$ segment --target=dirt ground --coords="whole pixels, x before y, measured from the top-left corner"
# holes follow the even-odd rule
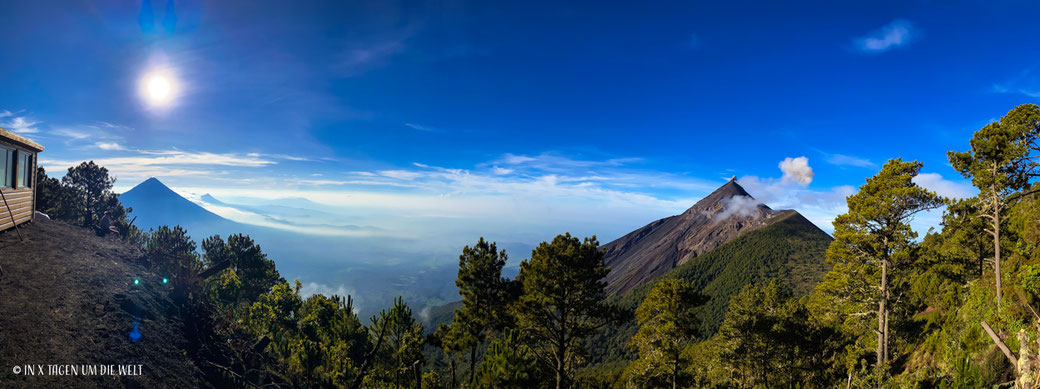
[[[202,375],[184,351],[186,343],[176,308],[168,297],[168,284],[162,284],[162,275],[150,273],[138,262],[142,255],[139,249],[125,245],[114,237],[97,237],[91,231],[56,221],[37,220],[21,227],[24,242],[13,229],[0,234],[0,265],[4,269],[0,281],[0,388],[23,387],[31,388],[48,387],[176,387],[187,388],[207,385],[199,380]],[[140,366],[139,375],[134,366],[119,376],[119,365]],[[140,337],[136,342],[130,338],[136,322]],[[29,375],[29,370],[36,370],[42,364],[44,375]],[[101,374],[111,366],[117,374]]]

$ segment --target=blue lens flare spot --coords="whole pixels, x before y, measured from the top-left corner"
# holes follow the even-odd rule
[[[129,334],[129,337],[132,342],[136,342],[141,339],[142,336],[138,328],[138,323],[135,319],[135,322],[132,330]]]
[[[168,279],[167,278],[163,278],[162,281],[164,284],[168,283]]]
[[[140,280],[139,279],[135,279],[134,281],[134,285],[138,285],[140,284]]]

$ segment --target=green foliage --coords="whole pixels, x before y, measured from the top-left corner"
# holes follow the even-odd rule
[[[555,373],[557,388],[568,386],[583,350],[581,341],[615,320],[618,316],[611,306],[605,303],[604,278],[608,271],[603,262],[603,254],[598,248],[599,244],[593,236],[582,241],[567,234],[556,236],[551,243],[543,242],[533,250],[531,258],[522,262],[517,280],[522,287],[522,294],[514,307],[517,328],[524,334],[525,340],[546,367]]]
[[[42,167],[36,167],[36,210],[47,214],[50,218],[88,227],[98,227],[98,232],[103,234],[108,232],[107,227],[96,225],[103,214],[108,211],[111,225],[116,227],[122,237],[132,244],[141,246],[145,238],[140,230],[130,224],[128,214],[133,210],[124,208],[118,200],[118,196],[110,190],[115,179],[108,176],[108,170],[89,161],[71,169],[61,180],[48,176]]]
[[[521,336],[517,331],[509,330],[500,337],[491,342],[478,370],[474,387],[487,388],[530,388],[539,387],[539,384],[549,381],[549,376],[539,363],[533,351],[521,341]]]
[[[221,304],[233,308],[253,302],[262,294],[268,292],[274,285],[286,282],[280,276],[276,269],[275,263],[264,254],[259,246],[250,237],[240,234],[229,235],[226,242],[219,236],[214,235],[202,241],[202,247],[204,254],[202,258],[207,267],[215,266],[225,261],[230,262],[230,267],[217,279],[209,283],[209,287]]]
[[[423,336],[423,326],[414,319],[411,309],[405,304],[402,298],[398,297],[390,309],[381,311],[378,315],[372,317],[370,331],[381,328],[386,327],[385,337],[377,354],[375,364],[376,368],[372,373],[371,378],[368,382],[397,387],[411,387],[415,384],[412,377],[413,365],[418,364],[421,368],[425,361],[422,349],[425,340]]]
[[[697,312],[697,308],[705,303],[706,299],[698,293],[695,287],[687,281],[679,279],[671,279],[657,283],[636,311],[636,318],[639,329],[631,341],[631,346],[639,353],[639,358],[630,364],[625,373],[625,380],[635,387],[643,388],[656,387],[686,387],[690,381],[683,368],[690,363],[684,352],[699,335]]]
[[[100,218],[112,199],[116,198],[115,194],[110,191],[116,179],[109,176],[107,168],[97,165],[92,160],[68,169],[67,173],[62,179],[62,184],[70,194],[72,200],[68,205],[72,208],[72,212],[83,226],[93,226]]]
[[[1032,104],[1025,104],[1014,108],[998,121],[988,124],[976,132],[970,142],[971,150],[963,152],[949,151],[947,155],[951,165],[980,189],[980,198],[996,197],[1002,200],[1029,186],[1029,176],[1034,168],[1034,162],[1029,159],[1030,147],[1040,133],[1040,107]],[[1001,206],[1001,204],[987,204],[986,207]]]
[[[839,378],[843,369],[832,369],[837,361],[837,352],[840,348],[839,333],[833,329],[811,321],[808,307],[794,298],[792,290],[775,279],[767,284],[761,286],[749,285],[731,300],[725,320],[714,342],[724,373],[732,384],[744,387],[771,386],[780,387],[794,387],[801,383],[817,387],[829,387]]]
[[[446,351],[468,351],[469,367],[469,382],[472,386],[475,379],[478,351],[492,329],[501,328],[509,322],[507,307],[513,300],[509,281],[502,277],[502,269],[508,259],[505,251],[498,252],[495,243],[480,238],[473,247],[465,246],[459,258],[459,269],[456,284],[463,299],[460,307],[456,309],[450,328],[442,334],[443,346]]]
[[[290,369],[300,375],[309,378],[304,380],[309,386],[332,387],[344,387],[354,382],[360,373],[360,363],[370,347],[368,332],[354,313],[352,300],[338,296],[327,297],[319,294],[305,299],[299,309],[299,319],[296,325],[298,333],[291,343],[291,353],[288,359]]]
[[[621,309],[634,311],[644,300],[651,289],[659,282],[672,279],[680,279],[688,281],[709,300],[699,311],[701,337],[707,338],[715,334],[723,321],[731,297],[737,294],[747,284],[762,283],[775,278],[787,280],[793,286],[796,297],[810,292],[828,270],[824,257],[826,249],[832,240],[828,235],[799,215],[792,213],[763,228],[748,232],[708,252],[694,258],[653,280],[611,300]],[[632,360],[636,357],[627,344],[636,332],[636,322],[629,320],[608,328],[587,342],[593,362]]]
[[[988,124],[974,134],[970,142],[971,150],[964,152],[949,151],[948,158],[952,166],[980,190],[978,197],[980,216],[988,219],[986,231],[991,235],[994,252],[993,260],[996,297],[995,304],[999,312],[1003,303],[1003,277],[1001,249],[1003,245],[1001,234],[1006,228],[1005,221],[1006,214],[1020,198],[1023,190],[1029,187],[1031,178],[1036,177],[1040,166],[1036,160],[1040,155],[1029,155],[1040,150],[1037,143],[1040,138],[1040,107],[1032,104],[1025,104],[1014,108],[998,121]]]
[[[814,312],[825,325],[836,327],[853,337],[853,346],[847,355],[846,366],[850,368],[860,364],[865,352],[871,348],[875,349],[874,365],[880,367],[890,360],[890,330],[911,315],[906,304],[895,304],[910,286],[913,275],[913,265],[919,253],[918,245],[914,240],[917,236],[909,224],[916,213],[942,205],[941,197],[913,183],[922,166],[920,162],[906,162],[894,158],[884,165],[879,173],[867,180],[857,193],[847,197],[849,211],[835,218],[834,240],[827,251],[827,260],[834,266],[815,291],[812,305]],[[872,328],[871,319],[877,324]]]

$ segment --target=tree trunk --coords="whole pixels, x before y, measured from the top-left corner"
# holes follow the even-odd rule
[[[996,295],[997,313],[1000,314],[1002,298],[1002,284],[1001,261],[1000,232],[1000,206],[998,205],[996,195],[993,195],[993,226],[994,250],[994,266],[996,290]]]
[[[878,329],[877,348],[876,352],[878,365],[884,364],[887,360],[887,313],[888,281],[887,277],[888,267],[888,260],[883,258],[882,262],[881,283],[880,297],[878,305]]]
[[[453,389],[457,387],[456,374],[456,366],[454,358],[453,357],[450,361],[451,379],[451,388]]]
[[[474,387],[475,377],[475,365],[476,361],[477,345],[475,345],[471,348],[470,359],[470,376],[469,381],[470,387]]]
[[[679,357],[677,354],[673,364],[672,387],[673,389],[677,389],[678,387],[677,383],[678,379],[679,365]]]
[[[885,327],[884,340],[885,346],[884,350],[885,350],[884,356],[885,362],[888,362],[891,358],[889,349],[890,341],[889,337],[890,333],[890,325],[889,321],[890,313],[890,309],[886,309],[885,316]]]

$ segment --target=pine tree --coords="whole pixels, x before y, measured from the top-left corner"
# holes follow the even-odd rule
[[[491,329],[505,324],[509,302],[508,281],[500,275],[507,259],[506,251],[498,252],[495,242],[490,243],[481,238],[473,247],[465,246],[459,258],[459,269],[456,284],[462,297],[462,307],[456,310],[450,329],[444,339],[450,350],[469,350],[469,384],[474,385],[477,362],[477,354]]]
[[[1002,275],[1001,232],[1004,227],[1004,219],[1009,209],[1021,195],[1021,191],[1029,186],[1030,176],[1036,173],[1037,162],[1034,157],[1030,157],[1030,150],[1036,150],[1037,137],[1040,133],[1040,107],[1030,104],[1016,107],[998,121],[988,124],[974,134],[970,142],[971,150],[964,152],[951,151],[947,153],[951,165],[980,190],[979,198],[981,211],[980,216],[988,220],[988,225],[985,231],[992,237],[996,300],[995,304],[999,314],[1002,301]]]
[[[699,330],[698,308],[707,301],[694,287],[690,282],[680,279],[672,279],[658,282],[648,294],[636,311],[636,317],[639,328],[629,344],[639,353],[639,358],[630,364],[625,373],[627,381],[639,387],[651,387],[668,385],[674,388],[687,387],[687,379],[684,375],[685,366],[690,363],[685,352],[697,337]]]
[[[832,320],[838,321],[850,331],[866,338],[870,330],[860,318],[872,313],[876,318],[876,367],[886,366],[891,357],[889,349],[892,305],[909,280],[904,278],[912,262],[917,235],[908,224],[918,212],[942,206],[942,200],[939,196],[915,184],[912,179],[920,173],[922,164],[916,161],[906,162],[894,158],[884,165],[880,172],[867,180],[857,193],[847,197],[848,211],[834,219],[834,239],[827,251],[827,260],[833,267],[817,289],[822,301],[817,301],[817,307],[832,312]]]
[[[576,357],[583,350],[581,340],[595,333],[604,326],[615,321],[618,316],[613,308],[605,302],[605,283],[603,279],[609,271],[604,265],[603,254],[598,248],[599,244],[593,236],[582,241],[567,234],[556,236],[551,243],[543,242],[533,250],[531,258],[522,262],[517,280],[522,288],[522,294],[514,307],[517,326],[541,362],[555,374],[556,389],[569,386]]]
[[[384,310],[372,317],[370,330],[385,328],[385,337],[376,355],[377,370],[373,378],[388,383],[392,383],[394,387],[411,387],[413,364],[422,365],[425,361],[422,351],[425,340],[423,333],[423,326],[415,320],[412,314],[412,310],[405,304],[402,298],[398,296],[394,301],[394,305],[388,310]],[[372,342],[379,345],[379,334],[371,334],[378,338]]]
[[[83,226],[93,226],[105,210],[104,206],[108,198],[116,196],[110,191],[116,179],[109,176],[107,168],[97,165],[92,160],[68,169],[67,173],[62,179],[62,184],[73,194],[75,211],[81,219]]]

